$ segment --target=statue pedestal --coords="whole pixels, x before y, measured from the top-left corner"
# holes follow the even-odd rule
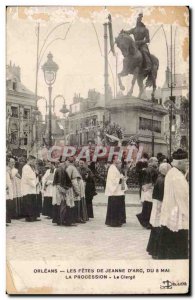
[[[153,121],[154,143],[154,152],[155,156],[158,152],[161,152],[167,156],[168,147],[164,139],[163,117],[168,113],[163,107],[163,106],[157,103],[152,104],[152,100],[145,100],[131,96],[131,97],[125,96],[127,97],[112,99],[107,103],[106,108],[110,114],[110,118],[111,122],[118,123],[121,127],[125,129],[124,134],[124,139],[128,139],[130,137],[135,135],[138,136],[140,143],[143,147],[143,151],[149,153],[147,154],[152,155],[152,114],[153,116]]]

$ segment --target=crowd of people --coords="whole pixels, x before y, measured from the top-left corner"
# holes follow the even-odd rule
[[[22,168],[21,175],[16,167],[16,162],[14,158],[7,158],[6,177],[6,224],[11,223],[11,219],[24,218],[26,222],[41,221],[40,214],[52,220],[52,223],[65,226],[75,226],[79,223],[86,223],[89,219],[94,217],[92,201],[94,196],[97,194],[95,186],[94,176],[93,173],[83,160],[75,161],[74,157],[71,157],[62,162],[62,158],[57,162],[53,163],[48,161],[45,167],[40,168],[35,156],[29,155],[26,163]]]
[[[140,200],[142,204],[142,208],[140,213],[136,215],[138,221],[144,229],[151,229],[150,236],[146,250],[154,259],[184,259],[188,257],[189,206],[188,163],[188,154],[180,148],[172,154],[172,161],[169,161],[161,152],[155,157],[148,158],[147,153],[143,153],[142,157],[135,165],[131,162],[127,165],[115,154],[111,163],[107,163],[103,168],[106,170],[104,175],[106,179],[104,183],[105,190],[105,194],[108,198],[106,219],[104,223],[108,226],[119,227],[126,223],[125,194],[128,189],[128,170],[135,169],[138,179]],[[78,161],[73,157],[69,157],[63,160],[62,156],[58,162],[53,163],[48,161],[46,165],[41,164],[34,156],[30,155],[26,161],[18,162],[14,157],[7,157],[6,178],[6,224],[8,225],[12,219],[25,218],[25,222],[30,222],[41,221],[40,214],[51,220],[52,223],[61,226],[74,226],[87,223],[90,218],[94,218],[93,205],[93,197],[97,194],[95,182],[97,178],[103,179],[98,171],[98,165],[93,162],[87,164],[82,158]]]
[[[189,228],[189,187],[188,183],[189,173],[188,157],[187,152],[179,149],[173,153],[171,162],[163,155],[159,153],[158,157],[152,157],[150,159],[146,153],[144,153],[141,160],[137,162],[136,166],[139,177],[140,198],[142,205],[142,209],[140,213],[136,215],[139,222],[143,228],[152,230],[151,231],[146,251],[155,259],[184,259],[188,258],[189,252],[188,242]],[[126,222],[125,201],[125,191],[128,189],[126,184],[127,178],[122,169],[122,162],[115,155],[113,162],[108,171],[105,193],[108,197],[106,224],[113,227],[120,227]]]

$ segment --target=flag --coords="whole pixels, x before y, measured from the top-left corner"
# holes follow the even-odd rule
[[[110,13],[108,16],[109,23],[108,21],[109,34],[110,46],[110,47],[113,54],[115,56],[114,42],[113,38],[112,23],[112,19]]]

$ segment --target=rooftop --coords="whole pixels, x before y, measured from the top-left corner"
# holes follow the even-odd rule
[[[6,80],[7,90],[10,91],[21,93],[23,93],[27,94],[31,96],[35,96],[35,94],[30,90],[22,84],[21,79],[21,70],[19,66],[17,66],[10,61],[10,64],[6,66]]]

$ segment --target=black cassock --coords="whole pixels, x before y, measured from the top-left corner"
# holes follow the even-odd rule
[[[66,205],[65,196],[64,199],[58,206],[57,204],[53,206],[53,218],[52,222],[55,223],[57,223],[59,225],[63,225],[70,226],[72,223],[72,208]],[[63,167],[59,167],[56,171],[54,177],[53,185],[57,185],[59,186],[65,191],[72,187],[72,184],[70,179],[66,171]]]
[[[144,174],[144,170],[148,167],[148,165],[147,161],[138,161],[136,165],[136,170],[138,174],[139,188],[139,193],[141,199],[141,192],[143,181]]]
[[[108,198],[108,202],[107,211],[106,220],[105,224],[114,227],[120,226],[125,223],[126,223],[126,219],[125,200],[125,195],[120,195],[122,196],[109,196]]]
[[[146,201],[144,201],[143,204],[141,213],[136,215],[141,225],[146,228],[150,228],[150,224],[149,223],[152,207],[152,202]],[[156,181],[158,174],[158,172],[156,168],[148,166],[144,171],[143,169],[143,179],[142,186],[146,184],[154,184]]]
[[[154,258],[157,258],[159,250],[160,237],[161,229],[160,227],[152,227],[146,251]],[[153,191],[152,198],[161,202],[163,201],[164,191],[164,185],[165,177],[163,174],[159,174],[155,184],[154,187]]]
[[[97,193],[96,194],[95,182],[93,176],[90,174],[89,173],[88,178],[86,178],[85,195],[87,209],[87,213],[89,218],[94,218],[93,208],[93,204],[92,202],[93,198]]]
[[[39,206],[39,202],[37,196],[37,194],[28,194],[24,196],[23,195],[24,207],[24,212],[26,220],[27,221],[35,221],[39,216],[40,218]]]

